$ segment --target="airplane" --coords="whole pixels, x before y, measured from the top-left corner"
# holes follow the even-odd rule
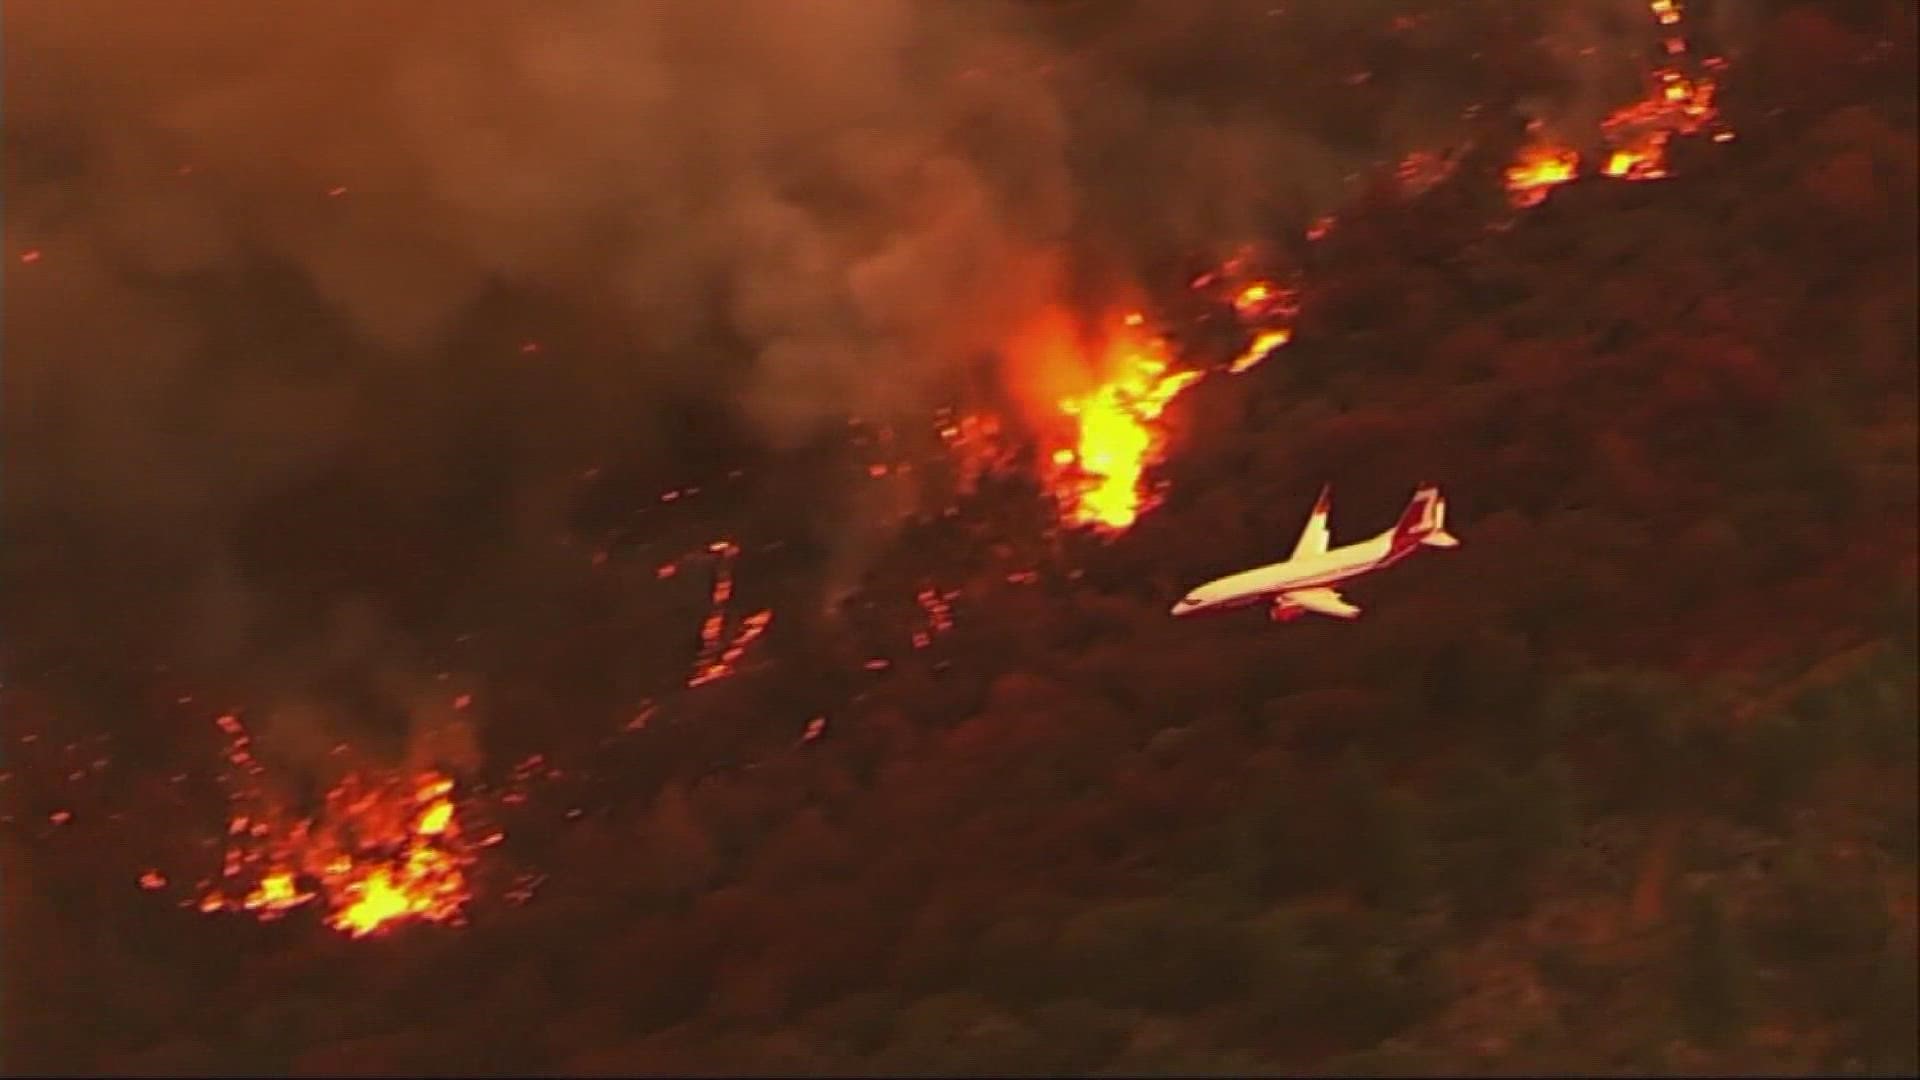
[[[1284,623],[1311,612],[1349,620],[1357,617],[1362,610],[1344,599],[1334,587],[1352,578],[1395,564],[1422,547],[1456,548],[1460,541],[1444,530],[1446,502],[1435,485],[1420,485],[1394,527],[1364,541],[1329,550],[1331,486],[1324,486],[1289,559],[1224,577],[1200,585],[1174,604],[1169,613],[1177,617],[1232,609],[1270,601],[1269,618]]]

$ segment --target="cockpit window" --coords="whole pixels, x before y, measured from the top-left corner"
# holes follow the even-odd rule
[[[1191,606],[1199,604],[1201,601],[1197,592],[1191,592],[1183,597],[1181,601],[1183,605]]]

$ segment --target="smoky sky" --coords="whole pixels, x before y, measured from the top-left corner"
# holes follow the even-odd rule
[[[5,6],[4,491],[13,605],[36,608],[17,626],[58,624],[84,608],[167,611],[203,652],[257,655],[248,627],[289,592],[333,589],[323,569],[356,557],[285,523],[486,504],[520,558],[565,530],[567,480],[611,455],[680,461],[711,418],[773,448],[797,446],[848,417],[915,424],[1038,306],[1143,275],[1153,259],[1216,255],[1335,207],[1369,167],[1467,138],[1469,110],[1520,84],[1569,119],[1594,101],[1630,94],[1654,29],[1632,0],[1533,5],[1473,2],[959,3],[886,0],[631,2],[624,0],[132,5],[104,0],[18,0]],[[359,494],[341,502],[307,499],[321,475]],[[78,641],[110,632],[95,624],[68,628]],[[463,495],[480,476],[493,494]]]

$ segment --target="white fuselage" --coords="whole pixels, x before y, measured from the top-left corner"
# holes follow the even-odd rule
[[[1410,543],[1394,551],[1392,529],[1364,541],[1218,578],[1192,590],[1173,607],[1172,614],[1185,615],[1240,607],[1260,603],[1290,591],[1333,586],[1350,579],[1396,563],[1412,553],[1418,545]]]

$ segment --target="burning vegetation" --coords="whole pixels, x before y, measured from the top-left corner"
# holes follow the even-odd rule
[[[1765,84],[1692,47],[1678,3],[1654,0],[1650,90],[1585,132],[1537,121],[1514,159],[1505,116],[1447,140],[1294,158],[1232,143],[1246,101],[1326,107],[1330,129],[1419,114],[1391,62],[1453,35],[1519,51],[1530,23],[1443,5],[1393,19],[1380,50],[1325,37],[1324,87],[1157,99],[1164,43],[1210,33],[1194,70],[1229,64],[1252,27],[1304,18],[1266,4],[1089,40],[1085,55],[989,49],[937,95],[939,138],[886,131],[893,84],[827,80],[845,64],[773,42],[738,79],[806,57],[794,99],[867,134],[847,140],[718,88],[712,115],[831,153],[713,206],[706,170],[777,153],[724,132],[675,152],[702,161],[699,187],[652,200],[553,190],[596,211],[552,231],[672,249],[606,280],[655,306],[602,337],[567,332],[614,301],[569,268],[519,296],[505,267],[568,263],[561,240],[427,230],[391,254],[432,281],[463,244],[502,294],[480,294],[447,362],[408,353],[434,322],[394,281],[339,282],[326,239],[287,267],[381,333],[382,390],[415,410],[472,384],[457,441],[418,449],[394,417],[215,514],[228,567],[195,597],[194,641],[136,633],[132,614],[36,620],[4,644],[8,760],[0,780],[11,953],[8,1068],[148,1072],[1332,1072],[1910,1070],[1913,1062],[1912,704],[1911,242],[1914,133],[1876,78],[1910,72],[1911,47],[1796,15],[1748,50]],[[1167,624],[1164,593],[1284,544],[1322,481],[1377,510],[1417,472],[1457,491],[1475,543],[1376,617],[1337,627]],[[268,755],[238,709],[216,717],[224,768],[162,720],[201,709],[173,684],[225,678],[271,704],[281,683],[381,705],[374,671],[486,671],[484,751],[461,763],[346,735]],[[1112,162],[1193,161],[1213,202],[1128,192],[1122,174],[1061,194],[1028,158],[974,171],[939,139],[1021,142],[1103,108],[1138,113]],[[247,296],[222,331],[303,373],[285,424],[249,421],[278,451],[369,406],[324,382],[336,330]],[[404,232],[400,174],[479,177],[504,170],[469,130],[446,161],[366,163],[318,133],[321,212]],[[605,114],[561,107],[596,78],[593,43],[562,26],[525,62],[557,127],[598,130]],[[118,253],[139,275],[217,285],[219,245]],[[105,271],[36,232],[16,268],[84,294]],[[464,212],[514,209],[555,182],[530,158],[494,189],[449,184]],[[1672,174],[1676,139],[1732,140],[1724,108],[1741,120],[1741,148],[1681,162],[1689,184],[1625,187]],[[267,183],[219,155],[166,169],[166,183]],[[37,412],[120,431],[47,383],[26,382]],[[168,552],[105,547],[160,596]],[[674,46],[700,57],[738,39],[690,15]],[[984,211],[1003,172],[1030,195],[1014,227]],[[700,354],[670,378],[628,370],[635,324],[651,360]],[[1587,175],[1578,213],[1510,214]],[[732,305],[724,334],[675,309],[709,293]],[[906,186],[900,235],[855,210]],[[456,100],[429,64],[399,81],[424,100]],[[127,226],[165,238],[195,219],[178,206]],[[600,150],[570,161],[646,175],[648,161]],[[93,736],[61,729],[94,715],[154,720]],[[472,721],[475,693],[449,690],[433,705]],[[1200,111],[1206,138],[1155,141]],[[221,118],[206,104],[180,113],[181,133]],[[1725,227],[1755,241],[1729,265]],[[747,337],[751,370],[718,359]],[[1302,194],[1326,171],[1343,198]],[[1082,18],[1044,4],[1021,19]],[[694,282],[707,262],[746,270]]]
[[[251,750],[251,737],[236,714],[221,714],[215,722],[227,740],[233,811],[226,830],[226,848],[218,878],[199,881],[203,894],[193,904],[202,912],[247,912],[270,922],[312,902],[321,909],[326,925],[357,939],[410,920],[460,925],[471,893],[466,874],[481,848],[500,842],[497,833],[476,842],[463,835],[452,778],[435,771],[377,773],[351,770],[327,790],[316,813],[295,814],[267,787],[267,773]],[[141,877],[142,888],[163,889],[167,879],[155,870]]]
[[[1072,441],[1047,455],[1053,469],[1051,485],[1070,523],[1124,531],[1152,504],[1153,494],[1147,486],[1147,470],[1158,462],[1165,445],[1158,419],[1175,396],[1202,376],[1203,372],[1171,370],[1164,343],[1143,333],[1144,316],[1132,312],[1108,326],[1092,347],[1090,365],[1097,374],[1094,389],[1061,399],[1058,406],[1073,430]],[[1069,351],[1073,346],[1063,339],[1051,340],[1038,357],[1016,362],[1054,367],[1088,366],[1090,361]]]
[[[1721,121],[1715,102],[1718,75],[1727,66],[1723,57],[1695,57],[1685,34],[1680,0],[1650,0],[1649,8],[1659,28],[1662,60],[1649,74],[1650,89],[1644,98],[1618,108],[1601,121],[1599,134],[1605,149],[1597,172],[1607,178],[1634,181],[1662,179],[1668,176],[1667,149],[1672,138],[1708,134],[1716,142],[1732,141],[1734,132]],[[1544,124],[1536,121],[1529,123],[1530,140],[1506,171],[1506,183],[1514,205],[1523,209],[1539,204],[1554,187],[1577,177],[1582,154],[1551,139]]]

